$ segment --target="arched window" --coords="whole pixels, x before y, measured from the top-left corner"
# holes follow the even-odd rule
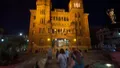
[[[75,18],[77,18],[77,14],[75,12]]]
[[[78,13],[78,18],[80,18],[80,13]]]

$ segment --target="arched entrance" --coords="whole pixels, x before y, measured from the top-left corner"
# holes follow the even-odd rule
[[[69,46],[70,41],[68,39],[64,38],[57,38],[52,40],[54,41],[53,44],[54,42],[54,47],[55,49],[59,49],[63,48],[64,49],[68,48]]]

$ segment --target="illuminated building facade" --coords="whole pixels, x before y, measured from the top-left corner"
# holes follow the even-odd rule
[[[64,9],[55,9],[53,12],[51,9],[52,5],[51,0],[37,0],[36,3],[36,9],[34,10],[35,9],[30,10],[31,14],[30,22],[29,37],[29,46],[28,50],[33,50],[33,51],[37,50],[41,48],[46,49],[52,46],[52,47],[56,49],[57,48],[74,48],[78,47],[76,48],[86,49],[90,48],[91,44],[90,43],[90,36],[89,32],[88,15],[90,14],[84,13],[83,2],[82,0],[70,0],[69,5],[69,11],[65,11]]]

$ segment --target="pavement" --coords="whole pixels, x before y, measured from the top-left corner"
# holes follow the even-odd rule
[[[84,57],[84,64],[85,66],[91,64],[98,62],[111,63],[111,61],[104,56],[103,56],[102,52],[98,51],[90,51],[87,53],[83,53]],[[50,64],[48,60],[46,64],[45,67],[46,68],[59,68],[57,64],[56,58],[53,58]]]
[[[20,63],[15,66],[15,68],[34,68],[35,65],[38,60],[38,64],[40,68],[44,68],[44,66],[43,66],[46,62],[47,59],[45,55],[38,54],[36,55],[35,56],[28,59],[23,62]]]
[[[59,68],[57,62],[56,58],[55,57],[55,56],[52,57],[54,58],[50,61],[47,60],[47,56],[45,55],[37,54],[33,56],[28,56],[28,58],[24,59],[26,60],[18,64],[7,67],[0,67],[1,68],[34,68],[36,61],[40,61],[39,62],[38,64],[40,68],[55,68]],[[89,64],[90,64],[97,62],[101,62],[110,63],[112,62],[108,59],[106,58],[108,57],[103,56],[102,52],[98,51],[90,51],[87,53],[83,53],[84,57],[84,64],[85,66]],[[45,67],[44,66],[45,63]]]

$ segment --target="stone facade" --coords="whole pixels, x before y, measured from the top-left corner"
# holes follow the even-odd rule
[[[55,9],[53,12],[51,9],[52,4],[50,0],[37,0],[36,3],[36,9],[34,10],[35,9],[30,10],[31,15],[30,20],[29,38],[29,46],[28,50],[30,51],[41,50],[41,48],[44,49],[46,49],[52,46],[54,47],[52,48],[62,48],[57,46],[56,47],[55,41],[59,39],[67,40],[69,41],[68,46],[63,46],[61,47],[67,48],[71,48],[75,47],[82,49],[87,49],[91,47],[90,38],[89,30],[88,17],[89,14],[85,13],[84,14],[83,1],[81,0],[70,0],[69,5],[69,11],[65,11],[64,9]]]

